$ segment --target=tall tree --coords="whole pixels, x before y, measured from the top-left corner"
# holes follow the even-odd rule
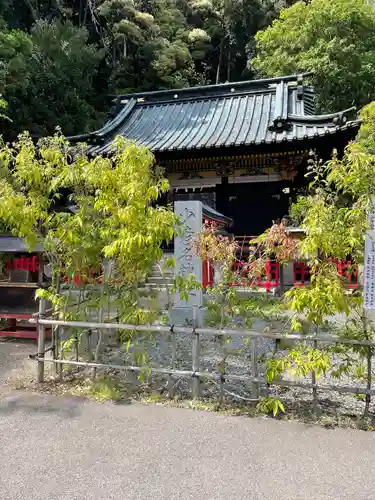
[[[51,133],[58,124],[69,135],[96,126],[97,114],[90,102],[93,98],[93,80],[104,53],[88,43],[88,36],[85,28],[76,28],[70,23],[38,21],[33,27],[29,35],[20,30],[6,31],[0,32],[0,52],[3,62],[0,72],[0,90],[9,101],[8,113],[13,122],[13,131],[19,131],[26,128],[35,134]]]
[[[194,64],[189,45],[189,27],[186,19],[174,0],[147,1],[143,0],[106,0],[96,7],[105,35],[104,39],[107,47],[107,59],[112,68],[111,81],[111,89],[124,92],[128,91],[187,86],[201,81],[194,68]]]
[[[188,18],[191,24],[205,30],[211,42],[204,61],[208,78],[211,83],[219,83],[225,81],[234,81],[252,77],[254,72],[247,64],[248,58],[253,54],[254,40],[255,33],[276,18],[282,8],[291,4],[294,0],[189,0],[190,13]]]
[[[254,74],[246,62],[254,54],[254,34],[273,20],[281,9],[295,0],[2,0],[0,7],[0,92],[8,103],[8,113],[13,122],[0,122],[0,131],[10,137],[26,129],[37,135],[51,133],[58,124],[67,135],[91,130],[98,125],[108,107],[107,94],[186,87],[203,84],[251,78]]]
[[[372,2],[368,0],[311,0],[311,2],[299,2],[289,8],[282,11],[278,20],[274,21],[272,25],[257,34],[256,39],[257,57],[251,61],[251,66],[262,74],[272,76],[312,71],[314,72],[313,82],[318,91],[320,107],[329,110],[340,109],[365,104],[375,97],[374,83],[375,73],[375,13]]]

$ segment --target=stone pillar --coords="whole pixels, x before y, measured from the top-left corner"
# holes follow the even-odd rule
[[[202,203],[199,201],[177,201],[174,206],[175,212],[179,217],[182,223],[182,227],[181,234],[175,235],[174,248],[174,255],[176,263],[175,273],[186,278],[189,274],[193,274],[198,282],[202,284],[202,264],[201,260],[194,252],[194,239],[201,230],[202,226]],[[201,316],[202,298],[202,290],[194,290],[189,293],[188,301],[181,299],[179,293],[176,293],[174,299],[174,306],[171,319],[173,324],[182,325],[192,321],[193,317],[193,309],[195,306],[198,310],[197,319],[198,323],[202,322]]]

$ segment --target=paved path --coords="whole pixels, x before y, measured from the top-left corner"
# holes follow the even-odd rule
[[[287,500],[373,500],[375,496],[375,434],[349,430],[327,430],[314,426],[261,419],[251,419],[156,406],[100,404],[79,399],[14,392],[0,398],[0,500],[7,500],[222,500],[272,500],[281,498]]]
[[[36,341],[5,340],[0,339],[0,395],[1,395],[9,391],[11,385],[18,385],[17,381],[24,383],[30,382],[35,376],[35,361],[28,359],[29,354],[35,354],[37,351]]]

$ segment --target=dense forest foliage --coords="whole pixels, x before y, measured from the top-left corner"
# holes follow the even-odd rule
[[[27,129],[38,135],[52,132],[58,124],[67,135],[91,130],[101,122],[109,107],[109,94],[179,87],[252,78],[254,74],[247,63],[254,51],[255,33],[266,26],[279,15],[280,10],[293,2],[284,0],[1,0],[0,5],[0,91],[7,103],[7,115],[12,119],[2,126],[8,134]]]
[[[0,131],[9,139],[26,128],[36,135],[51,134],[57,125],[68,135],[90,131],[102,123],[110,106],[110,94],[200,85],[312,70],[316,72],[313,82],[323,94],[322,104],[326,109],[368,102],[372,97],[375,72],[375,17],[368,0],[240,0],[0,0]],[[5,121],[4,113],[10,118]]]

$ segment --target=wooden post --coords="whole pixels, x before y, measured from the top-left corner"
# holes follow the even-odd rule
[[[192,353],[192,371],[196,373],[200,371],[200,344],[199,333],[196,333],[197,309],[195,305],[193,308],[193,332]],[[193,390],[193,399],[199,399],[200,395],[200,381],[199,376],[193,374],[192,388]]]
[[[38,350],[37,373],[37,382],[40,383],[44,382],[44,366],[45,346],[45,325],[38,323]],[[46,301],[44,298],[40,298],[39,305],[39,314],[38,319],[45,319]]]
[[[8,330],[13,331],[15,331],[17,327],[17,320],[14,318],[10,318],[8,319],[7,320],[7,326]]]

